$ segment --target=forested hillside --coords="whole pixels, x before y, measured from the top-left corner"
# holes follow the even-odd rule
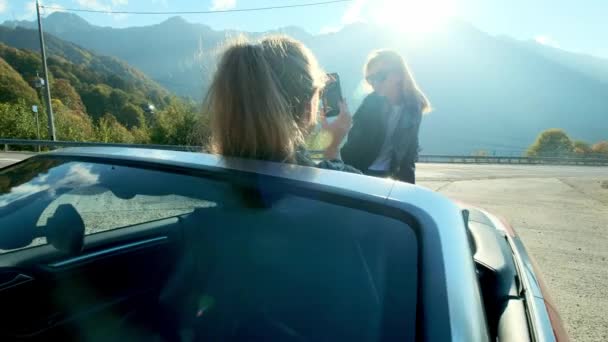
[[[113,57],[100,56],[50,35],[45,35],[48,46],[48,65],[58,138],[62,140],[73,140],[138,143],[200,144],[206,134],[198,132],[200,118],[199,109],[193,102],[174,96],[136,69]],[[37,104],[43,111],[40,116],[42,138],[46,138],[46,115],[41,94],[33,87],[38,74],[42,76],[41,59],[37,49],[36,31],[19,28],[15,29],[0,27],[0,138],[35,138],[35,121],[30,107]]]
[[[20,74],[13,69],[1,56],[0,59],[0,102],[15,102],[21,99],[29,103],[37,101],[36,93],[27,83]]]

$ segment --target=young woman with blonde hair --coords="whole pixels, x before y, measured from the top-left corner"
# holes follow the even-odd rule
[[[218,67],[205,100],[205,108],[211,115],[211,150],[215,153],[228,156],[298,164],[354,172],[359,171],[345,165],[338,160],[338,147],[348,132],[352,122],[345,104],[342,104],[340,114],[331,124],[321,117],[325,129],[329,131],[332,139],[326,153],[328,159],[318,164],[314,163],[308,156],[304,146],[304,139],[318,119],[319,95],[325,84],[326,76],[312,53],[300,42],[285,36],[266,37],[257,43],[250,43],[242,39],[228,46],[220,59]]]
[[[419,146],[418,137],[422,114],[430,112],[431,108],[430,102],[417,85],[403,58],[397,52],[390,50],[373,51],[365,65],[364,70],[366,80],[373,89],[372,93],[366,97],[354,116],[353,126],[348,135],[348,139],[341,151],[343,160],[369,175],[381,177],[391,177],[406,182],[415,183],[415,163],[417,159]]]

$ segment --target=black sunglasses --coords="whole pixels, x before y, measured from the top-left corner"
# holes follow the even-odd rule
[[[387,70],[379,71],[366,77],[366,81],[370,84],[380,83],[386,80],[386,79],[393,70],[388,69],[390,70]]]

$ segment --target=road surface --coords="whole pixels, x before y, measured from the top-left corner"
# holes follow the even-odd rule
[[[11,152],[1,152],[0,155],[0,168],[4,167],[17,162],[26,158],[32,155],[32,154],[21,153]]]
[[[560,166],[447,164],[419,164],[417,173],[418,183],[448,196],[486,209],[508,219],[519,233],[533,258],[537,261],[573,341],[608,341],[608,167]],[[29,156],[24,154],[0,153],[0,167]],[[90,212],[91,220],[98,221],[99,212]]]

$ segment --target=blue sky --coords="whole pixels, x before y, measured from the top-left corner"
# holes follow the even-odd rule
[[[556,46],[563,49],[608,58],[608,0],[384,0],[355,0],[351,2],[314,7],[289,9],[264,12],[234,13],[183,16],[189,21],[203,23],[217,29],[227,28],[251,31],[261,31],[291,25],[299,26],[312,33],[335,30],[352,21],[393,21],[416,23],[405,27],[409,29],[424,27],[420,34],[426,34],[427,28],[431,29],[450,17],[458,17],[491,34],[502,34],[521,39],[535,39],[541,43]],[[186,11],[258,7],[316,2],[320,0],[43,0],[45,5],[54,7],[128,11]],[[93,24],[117,27],[139,26],[157,23],[169,17],[162,15],[114,15],[81,13],[80,15]],[[35,10],[32,0],[0,0],[0,21],[16,19],[35,19]]]

